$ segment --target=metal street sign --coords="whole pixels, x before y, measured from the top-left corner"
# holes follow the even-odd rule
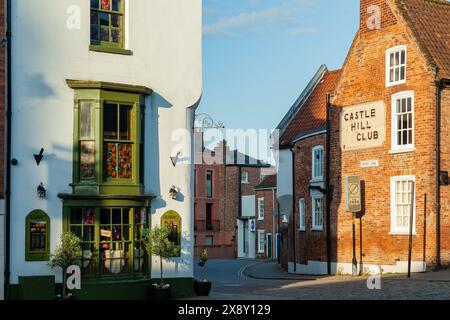
[[[356,213],[362,211],[361,188],[361,182],[359,176],[349,176],[345,178],[345,205],[348,212]]]

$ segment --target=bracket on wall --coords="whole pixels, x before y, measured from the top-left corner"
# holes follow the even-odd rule
[[[450,183],[449,172],[447,171],[441,171],[440,174],[440,183],[442,186],[446,186],[450,185]]]
[[[40,152],[39,154],[35,154],[34,157],[37,164],[39,167],[41,160],[42,162],[44,152],[44,148],[41,148]]]

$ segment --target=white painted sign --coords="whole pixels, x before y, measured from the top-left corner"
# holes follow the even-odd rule
[[[371,148],[379,147],[383,145],[386,139],[386,109],[384,101],[377,101],[343,108],[340,115],[341,149],[344,151],[350,151]]]
[[[366,168],[379,167],[379,160],[368,160],[364,161],[361,161],[361,168]]]

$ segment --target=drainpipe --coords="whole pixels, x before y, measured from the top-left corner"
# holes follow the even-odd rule
[[[327,114],[326,123],[326,129],[327,133],[326,138],[326,188],[325,186],[326,194],[326,222],[327,234],[326,232],[327,240],[327,270],[329,276],[332,272],[331,269],[331,215],[330,211],[331,201],[330,173],[331,163],[330,165],[331,151],[331,109],[330,96],[331,95],[327,94],[326,101],[326,110]]]
[[[290,148],[290,150],[292,154],[292,218],[293,224],[292,222],[293,240],[293,252],[294,268],[294,272],[295,274],[297,269],[296,266],[296,222],[295,207],[296,201],[295,174],[295,156],[294,143]]]
[[[9,282],[10,284],[10,242],[11,220],[11,146],[12,108],[11,85],[12,81],[11,72],[12,68],[11,67],[12,52],[11,47],[12,30],[11,13],[11,0],[7,0],[6,3],[7,16],[6,44],[7,49],[6,52],[6,65],[7,81],[6,122],[7,129],[6,136],[6,175],[5,198],[5,209],[6,219],[5,240],[6,244],[5,257],[5,271],[4,275],[5,279],[4,287],[5,298],[7,297]]]

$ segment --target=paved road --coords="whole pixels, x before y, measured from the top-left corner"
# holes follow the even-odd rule
[[[212,290],[210,298],[217,299],[253,299],[253,292],[258,291],[258,299],[288,299],[288,297],[273,297],[270,293],[266,296],[264,293],[267,288],[280,288],[283,286],[296,283],[296,280],[265,280],[250,278],[244,275],[245,270],[248,268],[261,263],[254,260],[236,260],[209,260],[205,274],[206,278],[213,283]],[[200,269],[196,264],[195,275],[196,278],[200,278]]]
[[[238,300],[340,300],[386,300],[390,299],[401,300],[433,300],[450,299],[450,270],[420,274],[413,274],[412,279],[407,279],[405,275],[385,275],[381,276],[378,289],[369,289],[367,285],[368,277],[358,277],[354,278],[346,276],[320,277],[316,278],[306,277],[301,280],[277,280],[248,278],[245,274],[253,269],[262,272],[265,267],[273,276],[273,265],[250,260],[209,260],[206,274],[207,278],[213,282],[213,287],[210,297],[205,299]],[[196,277],[200,277],[200,269],[196,267]],[[201,300],[206,298],[194,298]]]

